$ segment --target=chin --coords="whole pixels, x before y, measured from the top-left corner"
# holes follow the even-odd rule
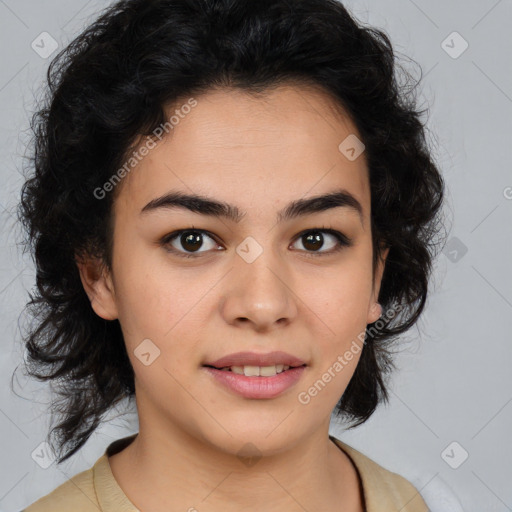
[[[279,433],[279,422],[274,422],[271,428],[263,427],[259,424],[252,425],[252,428],[247,428],[247,425],[238,427],[227,424],[223,424],[227,432],[222,429],[217,429],[215,433],[209,431],[202,436],[205,442],[213,448],[231,456],[235,455],[242,458],[247,457],[259,457],[276,455],[287,451],[297,444],[301,439],[300,434],[294,428],[294,434],[290,435],[289,431],[285,429]]]

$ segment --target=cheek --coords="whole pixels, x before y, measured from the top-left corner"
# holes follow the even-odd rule
[[[161,280],[155,279],[154,275],[135,272],[119,272],[119,279],[120,285],[116,287],[119,319],[127,343],[134,344],[145,338],[152,338],[156,339],[160,337],[165,323],[168,331],[171,327],[173,311],[167,302],[168,298],[165,292],[165,283]]]
[[[194,287],[187,287],[183,275],[180,280],[175,276],[171,278],[163,273],[163,269],[154,266],[145,269],[140,265],[132,265],[127,259],[122,271],[118,272],[119,286],[118,305],[119,319],[128,353],[139,387],[149,394],[154,395],[154,400],[165,402],[160,393],[163,388],[179,397],[180,388],[178,382],[184,382],[196,363],[199,343],[195,335],[201,324],[197,316],[200,312],[200,300],[207,290],[199,290]]]
[[[120,226],[118,230],[114,255],[114,284],[120,323],[130,338],[137,338],[132,343],[141,337],[161,337],[162,333],[169,331],[180,314],[180,309],[183,305],[180,283],[169,277],[169,272],[163,264],[164,260],[159,253],[161,251],[148,248],[139,239],[138,241]]]
[[[305,296],[311,300],[323,315],[327,316],[332,323],[344,325],[350,324],[365,323],[369,301],[371,297],[372,287],[371,262],[366,256],[359,253],[354,253],[354,257],[344,261],[342,265],[333,268],[328,274],[324,274],[320,282],[311,281],[314,285],[314,289],[310,287],[308,293],[304,287]]]
[[[200,272],[196,269],[173,266],[157,251],[147,252],[139,255],[134,249],[127,258],[118,258],[115,284],[119,317],[126,345],[131,357],[143,340],[150,339],[160,350],[159,360],[155,361],[174,371],[180,372],[196,362],[199,342],[197,339],[204,323],[205,308],[208,303],[208,294],[218,280],[218,276]]]
[[[301,295],[307,297],[307,305],[315,314],[310,317],[314,323],[316,332],[314,348],[318,359],[322,361],[322,366],[329,366],[334,363],[339,356],[350,350],[348,357],[352,359],[344,363],[349,371],[355,370],[360,354],[358,347],[362,347],[366,326],[367,314],[371,296],[372,285],[371,264],[370,258],[359,255],[337,271],[333,271],[328,280],[324,280],[324,285],[315,287],[314,293],[311,289],[308,294],[305,288]]]
[[[315,342],[312,346],[313,365],[311,378],[307,383],[307,389],[302,389],[303,395],[299,396],[300,403],[310,405],[313,411],[318,408],[318,415],[327,408],[333,409],[346,389],[355,371],[360,358],[365,336],[368,299],[368,291],[366,286],[360,287],[353,287],[343,286],[343,281],[332,283],[335,288],[330,287],[328,295],[322,297],[323,301],[319,300],[319,313],[314,325],[314,332],[310,332]]]

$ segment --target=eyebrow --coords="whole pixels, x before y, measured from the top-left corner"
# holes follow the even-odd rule
[[[180,191],[172,191],[160,197],[153,199],[143,207],[140,213],[142,214],[161,209],[172,209],[177,208],[186,209],[192,212],[208,216],[225,218],[238,224],[246,214],[236,206],[204,196],[195,194],[187,194]],[[361,203],[348,191],[341,189],[322,195],[294,200],[277,213],[277,222],[279,223],[303,216],[341,207],[349,208],[358,214],[363,225],[363,209]]]

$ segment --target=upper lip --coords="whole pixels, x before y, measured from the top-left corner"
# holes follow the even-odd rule
[[[218,368],[223,368],[233,366],[257,366],[262,367],[282,364],[293,367],[305,365],[306,363],[298,357],[292,355],[281,351],[277,351],[261,354],[246,351],[230,354],[214,361],[205,363],[204,366],[212,366]]]

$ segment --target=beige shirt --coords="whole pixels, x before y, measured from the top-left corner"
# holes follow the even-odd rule
[[[23,512],[140,512],[129,500],[116,481],[111,470],[108,457],[120,451],[130,443],[137,434],[134,434],[111,443],[92,468],[79,473],[28,507]],[[365,512],[429,512],[428,507],[415,487],[403,477],[384,468],[360,452],[337,439],[329,437],[350,457],[359,473],[365,504]]]

